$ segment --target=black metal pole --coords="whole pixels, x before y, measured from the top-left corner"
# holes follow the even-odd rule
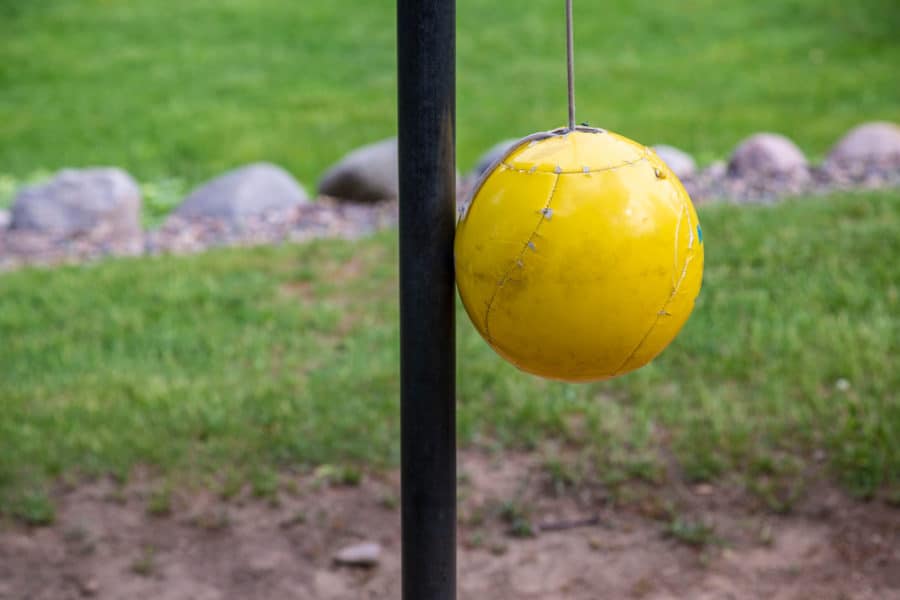
[[[453,262],[453,241],[455,226],[455,0],[397,0],[398,41],[400,242],[402,523],[402,596],[404,600],[453,600],[456,596],[456,446],[455,423],[455,284]]]

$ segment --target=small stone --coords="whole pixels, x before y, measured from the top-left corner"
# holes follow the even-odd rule
[[[398,147],[397,138],[390,138],[357,149],[348,154],[326,172],[319,183],[319,193],[336,199],[360,202],[372,202],[396,198],[399,192]]]
[[[11,220],[11,215],[9,211],[4,210],[0,210],[0,229],[4,229],[10,226]]]
[[[80,587],[82,595],[87,596],[92,596],[96,595],[99,590],[99,584],[96,579],[89,579],[83,582]]]
[[[691,155],[675,147],[667,145],[655,145],[652,148],[656,153],[676,175],[679,179],[683,179],[691,177],[695,175],[697,169],[695,160]]]
[[[713,486],[707,483],[702,483],[697,485],[693,489],[694,493],[699,496],[709,496],[713,494],[715,490]]]
[[[843,164],[855,164],[871,162],[876,162],[895,167],[900,166],[900,126],[890,122],[870,122],[855,127],[842,137],[830,151],[825,162],[827,168]]]
[[[780,175],[803,173],[807,173],[808,165],[807,159],[799,148],[789,139],[783,135],[772,133],[758,133],[747,138],[739,144],[733,153],[728,165],[728,172],[730,176],[744,177]]]
[[[185,219],[208,218],[217,218],[235,224],[252,217],[259,217],[271,212],[282,212],[308,202],[308,196],[302,186],[285,170],[275,165],[267,163],[256,163],[233,170],[204,184],[192,192],[176,210],[174,214]]]
[[[838,391],[845,392],[851,389],[851,385],[850,381],[844,378],[838,378],[835,383],[835,387]]]
[[[334,560],[337,564],[349,566],[372,567],[376,566],[379,562],[382,550],[381,545],[375,542],[364,542],[362,543],[345,547],[338,551],[334,556]]]

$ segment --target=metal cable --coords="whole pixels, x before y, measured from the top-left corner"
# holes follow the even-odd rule
[[[568,128],[571,132],[575,130],[575,108],[574,85],[574,52],[573,29],[573,15],[572,6],[573,0],[566,0],[566,24],[567,46],[567,64],[568,86]]]

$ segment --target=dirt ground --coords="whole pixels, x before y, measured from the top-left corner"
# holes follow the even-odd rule
[[[830,489],[811,494],[788,517],[760,511],[721,488],[697,486],[678,499],[680,528],[652,494],[622,509],[596,489],[554,492],[528,456],[486,457],[477,453],[463,453],[460,466],[459,598],[467,600],[538,599],[641,599],[900,600],[900,510],[878,502],[860,503]],[[116,600],[323,600],[399,598],[399,510],[396,500],[398,477],[394,474],[365,477],[359,486],[330,486],[309,475],[291,478],[276,501],[242,496],[226,501],[206,493],[174,498],[169,515],[148,515],[148,486],[136,481],[123,490],[111,482],[86,483],[60,493],[56,524],[34,529],[6,522],[0,528],[0,600],[61,600],[92,598]],[[372,568],[335,566],[332,556],[339,548],[366,540],[378,541],[383,547],[380,563]],[[532,528],[532,537],[512,536],[510,527],[523,534]]]

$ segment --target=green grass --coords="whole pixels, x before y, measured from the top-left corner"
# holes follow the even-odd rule
[[[164,513],[169,491],[184,481],[212,486],[230,498],[246,483],[260,498],[276,496],[281,468],[317,468],[323,480],[353,484],[365,468],[393,465],[398,460],[396,286],[394,233],[352,244],[334,240],[278,249],[226,250],[195,257],[128,260],[48,271],[30,270],[0,277],[0,510],[37,524],[54,519],[47,483],[101,473],[127,479],[136,465],[151,466],[161,478],[147,510]],[[636,480],[660,484],[672,473],[691,482],[734,478],[774,511],[789,511],[818,464],[855,495],[900,498],[899,267],[900,200],[895,192],[792,202],[776,208],[715,206],[701,211],[709,246],[705,284],[696,312],[675,345],[648,368],[606,384],[575,386],[544,382],[522,374],[495,357],[459,312],[459,429],[463,443],[489,448],[547,448],[547,474],[560,490],[598,480],[614,488]],[[18,186],[66,166],[110,164],[124,167],[143,183],[145,223],[157,223],[195,183],[241,163],[267,159],[287,166],[310,188],[333,160],[360,144],[392,135],[396,126],[394,1],[280,2],[273,0],[44,0],[37,2],[0,0],[0,207],[8,205]],[[575,4],[579,118],[644,141],[674,143],[706,161],[725,156],[742,136],[764,129],[786,133],[817,159],[847,128],[867,119],[899,120],[900,5],[891,0],[810,0],[714,2],[710,0],[616,1]],[[562,125],[565,115],[561,1],[534,0],[513,9],[501,1],[458,0],[458,154],[463,171],[497,140]]]
[[[357,242],[327,241],[277,248],[215,251],[201,256],[118,260],[90,266],[27,270],[0,276],[0,510],[43,521],[53,514],[42,494],[48,481],[111,473],[125,481],[136,465],[149,466],[167,487],[182,482],[211,486],[229,497],[245,482],[263,496],[277,491],[279,470],[319,468],[324,477],[358,481],[358,469],[395,465],[398,459],[398,318],[395,232]],[[862,497],[900,491],[900,265],[900,195],[893,191],[795,201],[774,207],[707,206],[701,211],[707,248],[704,286],[692,319],[672,346],[646,369],[607,383],[584,385],[555,384],[520,373],[493,354],[459,310],[458,424],[462,443],[486,448],[571,448],[584,468],[571,474],[567,451],[547,459],[561,486],[579,481],[664,483],[672,460],[681,479],[699,481],[735,478],[777,510],[787,510],[797,494],[795,483],[822,461],[830,478]]]
[[[396,126],[394,0],[344,0],[340,2],[285,2],[277,0],[40,0],[0,0],[0,170],[21,180],[36,170],[95,164],[120,164],[142,181],[183,180],[188,186],[238,164],[265,159],[283,164],[311,188],[328,165],[355,146],[391,135]],[[739,139],[757,130],[776,130],[790,136],[817,158],[850,126],[868,119],[900,120],[900,93],[895,70],[900,61],[900,4],[892,0],[736,0],[725,5],[714,0],[613,0],[601,3],[581,2],[576,7],[579,118],[649,143],[666,142],[688,149],[704,161],[725,156]],[[501,139],[562,125],[565,118],[562,1],[534,0],[515,6],[493,0],[458,0],[458,135],[460,165],[467,169],[484,149]]]

